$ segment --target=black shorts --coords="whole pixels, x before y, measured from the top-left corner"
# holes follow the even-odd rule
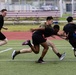
[[[75,49],[76,47],[76,38],[71,38],[70,40],[69,38],[69,42]]]
[[[32,41],[34,45],[38,45],[44,42],[46,42],[46,40],[42,35],[34,34],[32,36]]]
[[[4,40],[6,38],[4,34],[0,32],[0,40]]]

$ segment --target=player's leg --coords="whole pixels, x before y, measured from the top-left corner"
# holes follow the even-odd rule
[[[74,49],[73,48],[75,58],[76,56],[76,39],[74,38],[75,39],[70,39],[69,42],[73,47]]]
[[[12,53],[12,59],[14,60],[15,57],[19,54],[27,53],[31,53],[32,52],[31,48],[26,49],[16,50],[15,49]]]
[[[1,42],[0,40],[0,46],[7,44],[8,41],[6,37],[3,33],[0,32],[0,38]]]
[[[45,41],[47,42],[48,46],[50,46],[55,54],[59,57],[60,60],[63,60],[65,56],[65,53],[61,54],[60,54],[58,50],[54,44],[55,43],[53,43],[49,40]]]
[[[1,41],[0,42],[0,46],[7,44],[8,41],[7,38]]]
[[[56,47],[53,42],[52,42],[49,40],[45,41],[47,42],[47,45],[51,47],[55,54],[59,53]]]
[[[48,46],[46,42],[42,43],[41,42],[41,46],[44,48],[42,52],[41,56],[38,60],[37,62],[39,63],[43,63],[44,62],[43,59],[46,54],[48,50]]]
[[[39,44],[42,43],[44,41],[44,39],[42,35],[34,34],[32,35],[32,42],[33,42],[33,45],[31,44],[30,40],[28,40],[24,42],[24,41],[22,45],[29,45],[30,48],[32,49],[32,51],[36,54],[38,54],[40,49]],[[33,46],[33,45],[35,45]]]
[[[31,53],[32,52],[31,48],[27,48],[29,49],[24,49],[20,50],[20,54],[27,53]]]
[[[22,45],[29,45],[29,46],[34,53],[37,54],[39,53],[40,47],[39,45],[34,42],[33,44],[35,45],[32,45],[30,41],[31,40],[28,40],[24,42],[23,41]]]

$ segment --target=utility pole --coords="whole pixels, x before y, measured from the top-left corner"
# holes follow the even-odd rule
[[[63,4],[62,0],[59,1],[60,7],[60,12],[62,18],[63,12]]]
[[[74,12],[74,0],[72,0],[72,16]]]

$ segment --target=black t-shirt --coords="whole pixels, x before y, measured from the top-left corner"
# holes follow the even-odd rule
[[[44,36],[47,37],[54,35],[57,35],[57,31],[56,33],[55,30],[51,27],[52,28],[46,27],[44,32]]]
[[[52,24],[46,25],[46,23],[42,24],[44,25],[40,25],[40,27],[45,28],[44,33],[43,31],[44,37],[48,37],[53,35],[57,35],[57,32],[55,32],[51,25]]]
[[[2,28],[4,23],[4,19],[2,15],[0,15],[0,31]]]
[[[63,30],[66,34],[70,34],[68,36],[68,39],[73,38],[73,34],[76,30],[76,24],[72,23],[68,23],[70,24],[66,24],[63,29]]]
[[[45,29],[43,30],[38,30],[33,33],[34,34],[44,35],[44,37],[48,37],[52,35],[56,35],[57,34],[54,30],[50,25],[45,26]]]
[[[33,35],[35,34],[42,35],[44,34],[44,30],[38,30],[34,32]]]

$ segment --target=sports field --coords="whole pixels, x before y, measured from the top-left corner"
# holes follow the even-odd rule
[[[71,47],[67,41],[61,40],[51,40],[54,42],[61,53],[66,52],[66,56],[64,60],[62,61],[60,61],[56,55],[55,55],[51,49],[50,47],[48,51],[48,52],[45,57],[44,59],[46,62],[45,64],[41,64],[35,63],[40,56],[41,52],[37,55],[33,53],[19,55],[14,59],[16,60],[12,60],[11,57],[11,55],[13,50],[19,50],[23,48],[28,48],[28,46],[22,46],[21,43],[25,40],[10,40],[8,44],[4,46],[1,46],[0,49],[0,75],[76,75],[76,59],[73,55],[72,47]],[[42,52],[42,48],[41,46],[41,50]]]
[[[41,54],[42,48],[41,46],[41,50],[40,53],[36,55],[37,54],[32,53],[26,54],[21,54],[16,57],[14,61],[13,59],[12,61],[11,56],[13,50],[19,50],[23,48],[28,48],[28,46],[22,46],[21,44],[25,39],[26,41],[26,37],[24,40],[24,38],[20,39],[21,38],[16,38],[16,36],[12,34],[11,34],[11,38],[10,38],[9,39],[10,34],[8,34],[7,37],[9,40],[8,44],[3,46],[0,46],[0,75],[76,75],[76,58],[74,57],[72,48],[68,42],[64,40],[58,40],[60,39],[53,40],[49,39],[53,42],[54,42],[54,43],[58,49],[60,53],[66,52],[66,56],[64,60],[62,61],[60,61],[56,55],[55,55],[51,49],[50,47],[44,59],[47,62],[43,64],[36,63],[35,61],[37,61]],[[10,39],[12,38],[13,35],[16,39]],[[3,33],[7,34],[6,32]],[[24,35],[19,34],[22,36]]]

